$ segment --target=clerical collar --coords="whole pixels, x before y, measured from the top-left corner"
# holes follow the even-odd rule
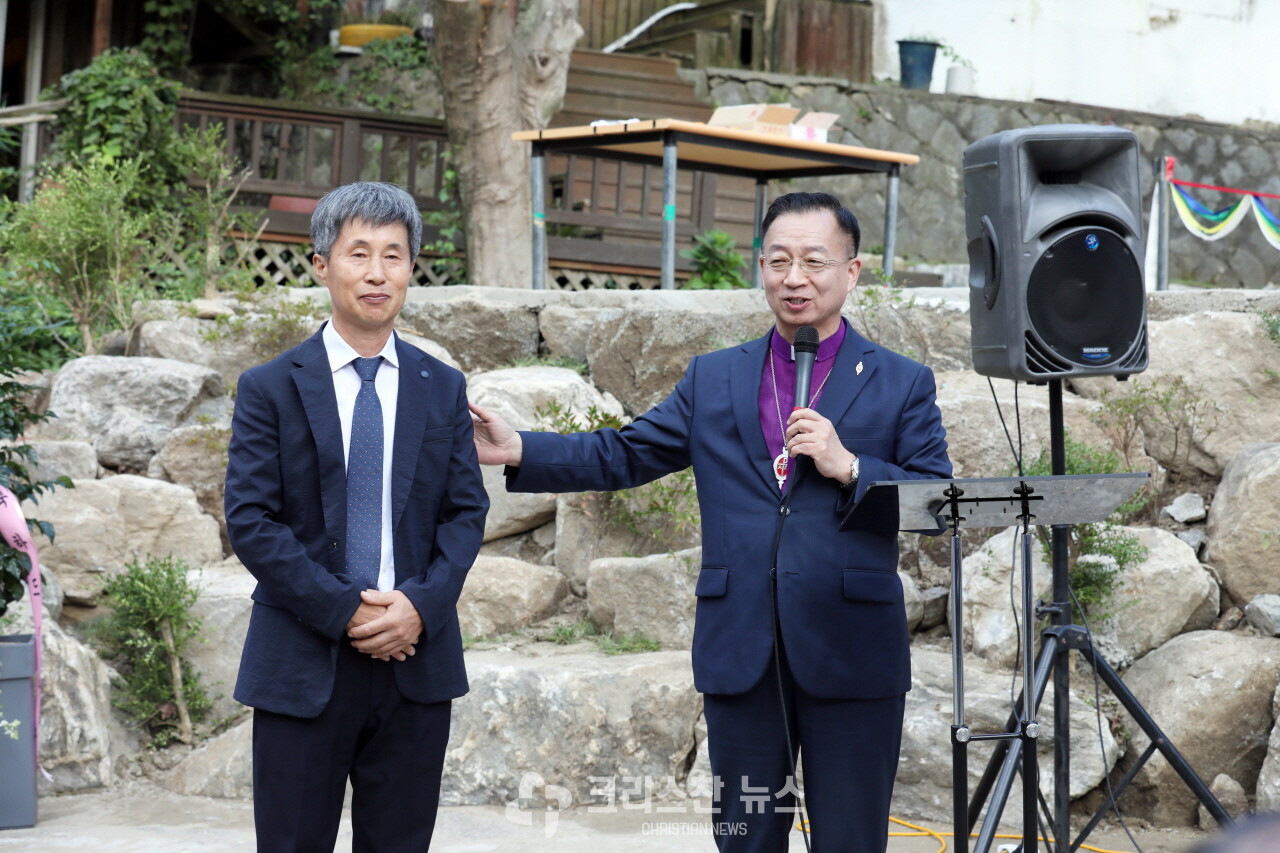
[[[846,325],[842,320],[836,332],[826,339],[820,341],[816,358],[819,362],[828,360],[836,356],[842,344],[846,331]],[[775,326],[770,340],[770,344],[776,356],[780,359],[789,362],[794,362],[794,354],[792,344],[782,337]]]

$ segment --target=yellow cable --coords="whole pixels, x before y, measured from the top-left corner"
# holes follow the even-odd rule
[[[890,821],[913,830],[913,832],[890,832],[889,837],[929,837],[934,839],[940,844],[935,853],[945,853],[948,846],[945,838],[955,837],[953,832],[935,831],[923,826],[919,826],[891,816]],[[1127,853],[1127,851],[1115,851],[1086,844],[1081,844],[1078,848],[1096,853]],[[993,838],[1011,840],[1022,840],[1023,835],[997,834]],[[810,832],[808,819],[796,824],[796,828],[803,832]],[[1038,837],[1037,842],[1052,843],[1050,839]],[[978,837],[978,833],[971,833],[969,837],[974,838]]]

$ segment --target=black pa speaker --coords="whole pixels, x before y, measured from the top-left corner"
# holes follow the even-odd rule
[[[982,375],[1035,382],[1075,376],[1104,375],[1125,376],[1145,370],[1148,364],[1138,146],[1135,134],[1122,128],[1081,125],[1054,125],[1004,131],[975,142],[964,151],[965,216],[970,266],[971,347],[975,370]]]

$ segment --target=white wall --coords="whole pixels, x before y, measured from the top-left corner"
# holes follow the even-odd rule
[[[1017,100],[1049,99],[1171,115],[1194,115],[1210,120],[1237,124],[1252,120],[1280,123],[1280,97],[1275,93],[1280,70],[1280,0],[876,0],[875,77],[898,79],[897,40],[926,34],[949,45],[974,66],[974,93],[983,97]],[[939,54],[930,90],[944,92],[949,60]]]

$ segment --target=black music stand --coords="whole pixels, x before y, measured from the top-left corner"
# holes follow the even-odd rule
[[[1089,475],[885,481],[870,484],[858,507],[903,531],[937,535],[951,529],[951,601],[953,636],[953,721],[952,725],[954,842],[957,853],[968,853],[970,832],[990,792],[993,801],[982,823],[975,848],[976,853],[988,852],[1020,761],[1023,780],[1023,853],[1035,853],[1038,835],[1038,775],[1035,743],[1041,731],[1035,714],[1059,655],[1072,648],[1080,652],[1148,735],[1153,743],[1113,793],[1117,797],[1158,748],[1221,825],[1230,825],[1230,817],[1114,671],[1093,648],[1084,629],[1071,625],[1055,625],[1042,632],[1042,647],[1033,667],[1033,622],[1052,608],[1034,606],[1032,590],[1032,526],[1083,524],[1103,521],[1150,479],[1148,474]],[[962,564],[960,526],[973,527],[1021,527],[1023,688],[1005,732],[974,734],[965,721],[964,700]],[[999,741],[971,804],[968,800],[968,743],[983,740]],[[1107,800],[1069,848],[1061,825],[1069,828],[1068,815],[1060,815],[1055,840],[1059,853],[1075,850],[1105,814],[1110,804]],[[1055,681],[1055,717],[1058,741],[1069,739],[1067,686]],[[1056,784],[1066,786],[1065,772],[1055,775]]]

